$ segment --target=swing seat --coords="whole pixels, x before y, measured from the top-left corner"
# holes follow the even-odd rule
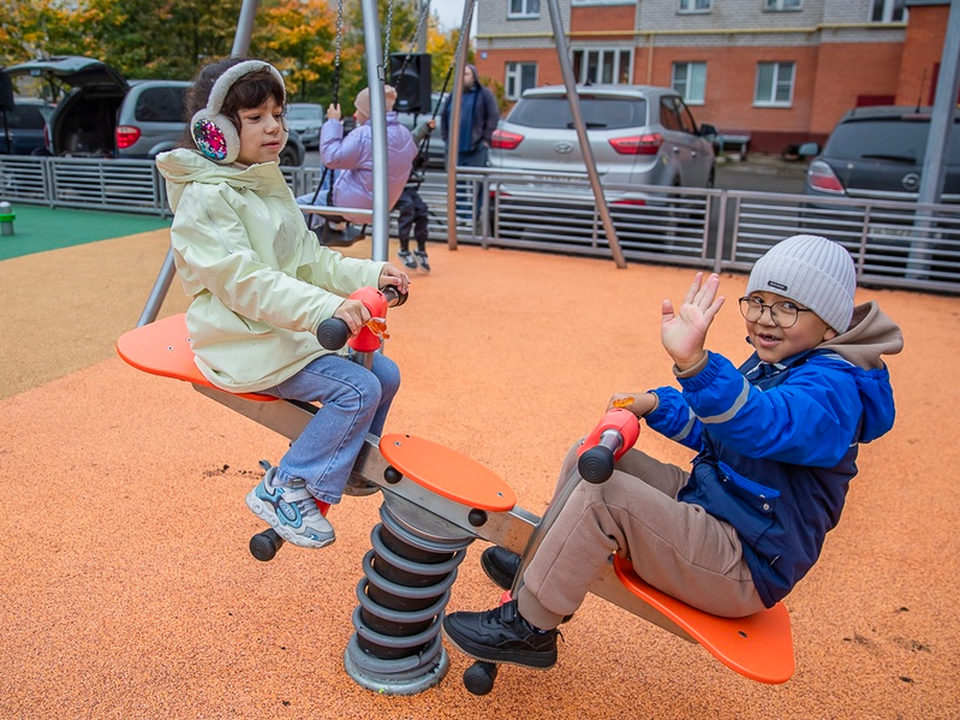
[[[762,683],[777,684],[786,682],[795,672],[795,664],[789,614],[781,602],[773,607],[743,618],[727,618],[715,616],[692,607],[654,588],[637,575],[629,561],[619,556],[614,557],[614,569],[619,579],[627,589],[676,624],[722,663],[743,676]]]
[[[200,371],[195,363],[184,314],[177,314],[128,331],[119,338],[116,347],[121,358],[133,367],[150,374],[177,379],[196,385],[217,389]],[[250,400],[268,402],[279,400],[273,396],[255,393],[235,393],[240,397]]]
[[[348,247],[365,238],[367,234],[363,231],[358,229],[352,224],[347,222],[344,228],[339,230],[332,227],[330,223],[337,222],[343,218],[326,217],[323,226],[319,229],[314,229],[314,232],[317,236],[320,244],[332,247]]]

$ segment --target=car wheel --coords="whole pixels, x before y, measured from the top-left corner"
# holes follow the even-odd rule
[[[281,152],[279,156],[279,164],[283,166],[288,166],[299,167],[302,163],[303,158],[299,156],[297,148],[288,144]]]

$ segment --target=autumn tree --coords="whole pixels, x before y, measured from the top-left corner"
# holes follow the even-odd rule
[[[7,65],[55,55],[81,55],[100,59],[128,78],[191,79],[201,62],[231,54],[242,0],[101,0],[0,0],[0,64]],[[358,0],[309,0],[259,0],[249,54],[273,62],[285,76],[291,100],[326,103],[333,101],[336,9],[342,8],[340,99],[347,113],[357,92],[367,84],[362,9]],[[419,0],[378,0],[381,52],[416,52],[415,36],[421,18]],[[434,90],[439,90],[453,57],[459,30],[444,35],[439,32],[436,15],[423,19],[428,27],[427,49],[432,56]],[[389,43],[385,43],[389,19]]]

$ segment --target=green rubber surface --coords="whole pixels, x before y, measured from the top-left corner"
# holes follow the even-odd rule
[[[93,211],[46,207],[11,203],[14,216],[14,235],[0,235],[0,261],[20,256],[170,227],[170,218],[117,212]]]

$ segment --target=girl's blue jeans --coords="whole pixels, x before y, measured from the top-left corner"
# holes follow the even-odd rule
[[[378,436],[382,433],[387,414],[400,383],[400,373],[396,363],[380,353],[373,353],[372,370],[336,354],[325,355],[313,361],[288,380],[261,392],[285,399],[322,403],[320,407],[279,463],[276,474],[277,485],[286,485],[299,478],[305,481],[307,490],[317,499],[332,504],[339,502],[356,459],[368,433]]]

